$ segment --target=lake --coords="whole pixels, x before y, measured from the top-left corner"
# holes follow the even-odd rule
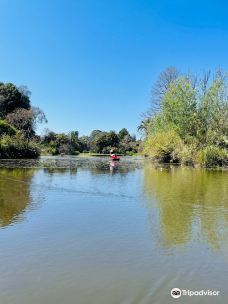
[[[153,166],[150,162],[136,159],[122,159],[119,164],[111,163],[105,158],[50,158],[37,161],[0,161],[0,167],[0,300],[0,304],[95,304],[204,303],[228,303],[228,171],[204,170],[171,166]],[[211,290],[220,291],[220,296],[183,296],[179,299],[173,299],[169,293],[173,287],[188,290]]]

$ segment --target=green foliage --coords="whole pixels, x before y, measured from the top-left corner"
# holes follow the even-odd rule
[[[41,139],[42,150],[46,153],[54,155],[62,154],[75,155],[79,153],[85,152],[89,152],[103,154],[109,154],[111,149],[115,149],[115,153],[128,154],[133,154],[138,152],[140,141],[136,140],[135,136],[131,136],[127,130],[128,129],[123,128],[119,133],[112,131],[106,132],[98,130],[93,130],[90,136],[85,136],[79,137],[78,131],[73,131],[68,134],[62,133],[58,134],[51,131],[47,130],[45,135]]]
[[[169,159],[173,161],[178,160],[185,164],[193,164],[197,162],[204,166],[223,165],[227,163],[226,159],[228,144],[228,76],[219,71],[210,81],[207,73],[204,78],[200,79],[184,75],[176,77],[169,81],[165,88],[159,87],[159,92],[163,92],[159,98],[159,108],[155,111],[151,111],[152,114],[143,121],[139,128],[144,131],[145,136],[144,153],[158,159],[165,161]],[[158,85],[162,85],[161,80]]]
[[[162,120],[163,124],[168,125],[172,125],[181,138],[185,141],[189,137],[196,135],[196,124],[195,124],[197,108],[196,105],[196,92],[188,78],[181,78],[176,80],[171,84],[169,89],[163,98],[161,107],[162,111]]]
[[[29,96],[30,98],[30,93],[26,87],[22,87],[18,88],[18,87],[11,83],[0,83],[0,117],[4,119],[6,115],[14,111],[19,108],[21,108],[29,110],[31,106],[30,105],[30,101]]]
[[[46,152],[49,154],[54,155],[64,154],[67,155],[77,155],[85,149],[86,149],[85,144],[84,142],[81,142],[79,136],[78,131],[73,131],[68,134],[60,133],[58,134],[48,130],[47,131],[45,135],[41,140],[41,144]]]
[[[18,133],[15,135],[3,135],[0,139],[0,158],[3,159],[27,158],[36,158],[38,157],[40,153],[39,149],[36,144],[30,142],[28,145],[23,135],[24,134]]]
[[[3,135],[15,135],[17,132],[16,128],[12,126],[4,120],[0,120],[0,138]]]
[[[130,135],[127,129],[125,128],[123,128],[119,131],[118,136],[120,140],[124,140],[122,139],[126,136],[130,136]]]
[[[194,165],[196,159],[196,155],[198,151],[197,148],[197,146],[193,144],[191,144],[185,145],[187,144],[183,145],[178,154],[178,159],[180,160],[181,164],[186,165]]]
[[[109,153],[110,149],[113,147],[117,147],[119,143],[119,138],[117,134],[113,131],[107,132],[101,132],[101,131],[96,133],[94,137],[93,133],[94,135],[94,130],[91,135],[91,144],[90,142],[91,151],[97,153]]]
[[[144,154],[151,157],[156,160],[163,162],[167,162],[171,161],[174,162],[178,162],[179,160],[178,156],[183,144],[182,145],[182,141],[180,137],[174,130],[169,130],[171,131],[164,131],[160,132],[148,137],[144,145]]]
[[[225,149],[220,148],[215,146],[207,146],[198,152],[196,158],[196,162],[205,167],[209,167],[220,166],[228,165],[228,151]]]
[[[39,108],[31,107],[30,100],[30,93],[26,87],[18,87],[11,83],[0,83],[0,158],[34,158],[38,157],[40,152],[35,142],[34,141],[39,139],[35,134],[36,127],[38,123],[46,122],[46,118],[43,112]]]
[[[135,136],[131,136],[126,128],[122,128],[119,133],[114,132],[116,131],[105,132],[96,130],[92,132],[90,136],[89,147],[90,151],[96,153],[106,153],[104,154],[110,153],[110,150],[113,149],[115,150],[115,153],[127,154],[127,152],[138,153],[139,141],[136,140]]]

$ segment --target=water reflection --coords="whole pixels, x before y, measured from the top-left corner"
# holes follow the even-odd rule
[[[0,172],[0,226],[4,227],[14,222],[19,220],[22,216],[23,212],[24,212],[31,202],[31,192],[30,194],[31,181],[34,175],[34,169],[1,169]]]
[[[45,168],[43,169],[45,174],[51,175],[58,174],[65,175],[63,174],[69,173],[71,175],[76,175],[77,173],[77,169],[78,171],[77,167],[72,167],[70,168]]]
[[[154,168],[151,166],[146,166],[144,170],[144,188],[145,192],[149,198],[146,203],[151,218],[154,206],[159,209],[160,232],[160,239],[162,246],[167,248],[183,244],[194,238],[201,238],[210,244],[214,249],[218,248],[221,241],[224,241],[225,233],[228,222],[228,172],[200,170],[195,170],[188,168]],[[153,229],[153,223],[151,219],[151,229]]]
[[[105,185],[107,181],[102,175],[117,173],[121,175],[125,175],[130,171],[135,170],[135,166],[123,164],[112,164],[108,161],[85,161],[88,166],[89,163],[89,169],[84,163],[84,166],[78,168],[78,163],[73,159],[54,159],[55,166],[41,169],[13,168],[0,168],[0,226],[4,227],[13,223],[23,220],[23,214],[29,208],[36,208],[39,204],[39,199],[45,195],[45,191],[56,191],[58,190],[78,193],[84,189],[84,193],[91,192],[85,187],[93,187],[95,192],[100,193],[100,189],[96,190],[96,183],[94,180],[92,185],[87,184],[90,180],[85,180],[79,173],[79,177],[76,182],[75,179],[79,169],[80,173],[87,171],[93,176],[100,175],[102,179],[102,183],[105,187],[104,191],[107,190]],[[27,161],[26,166],[34,166],[33,161],[30,162],[26,160]],[[10,166],[15,166],[15,162],[11,161]],[[111,188],[107,186],[108,189]]]

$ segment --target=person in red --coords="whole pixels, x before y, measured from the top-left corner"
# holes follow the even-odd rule
[[[111,159],[115,160],[119,160],[120,158],[115,154],[113,149],[110,150],[110,155]]]
[[[117,156],[113,153],[114,151],[112,148],[110,151],[110,157],[114,157]]]

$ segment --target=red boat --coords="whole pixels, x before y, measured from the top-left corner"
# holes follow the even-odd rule
[[[120,157],[116,155],[110,155],[111,160],[118,161],[120,160]]]

